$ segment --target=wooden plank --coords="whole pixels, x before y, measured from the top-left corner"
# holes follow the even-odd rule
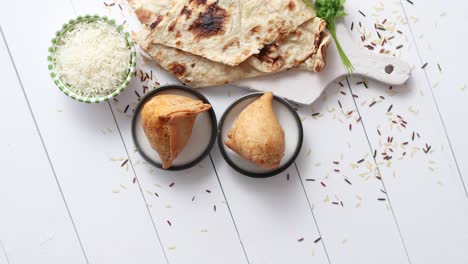
[[[424,3],[417,2],[412,5],[403,0],[403,6],[408,17],[409,24],[413,31],[413,37],[420,55],[419,66],[426,64],[424,71],[432,88],[433,95],[437,103],[449,137],[457,162],[460,172],[464,180],[465,190],[468,186],[468,159],[465,152],[468,147],[468,127],[464,121],[468,113],[468,106],[466,102],[468,98],[468,77],[466,73],[466,63],[468,59],[468,53],[465,49],[468,45],[468,28],[462,25],[460,20],[468,6],[466,2],[453,1],[433,2],[430,8],[425,8]],[[448,32],[454,36],[448,44],[441,36]]]
[[[0,264],[9,264],[9,260],[4,247],[1,241],[0,242]]]
[[[62,23],[74,15],[69,2],[48,0],[39,2],[19,1],[4,3],[0,11],[0,22],[38,125],[57,176],[89,261],[95,263],[165,263],[165,258],[138,186],[131,184],[134,177],[133,171],[127,171],[125,166],[121,167],[119,161],[111,161],[112,157],[127,156],[111,113],[107,104],[93,105],[86,105],[72,100],[63,95],[52,83],[47,71],[46,54],[50,38]],[[127,185],[128,189],[122,190],[121,185]]]
[[[291,183],[289,188],[283,192],[290,194],[289,199],[277,202],[278,198],[275,190],[280,190],[285,176],[266,180],[268,186],[264,192],[265,196],[257,201],[246,200],[253,187],[246,188],[252,180],[238,174],[228,167],[222,158],[216,146],[212,152],[212,157],[217,170],[222,189],[216,188],[216,184],[210,183],[215,189],[211,189],[210,196],[225,193],[227,202],[220,200],[221,196],[210,203],[214,205],[203,207],[213,210],[216,202],[217,209],[231,211],[249,262],[256,262],[283,263],[287,261],[304,261],[313,260],[322,263],[328,262],[322,243],[313,243],[319,235],[308,207],[306,198],[294,169],[290,170]],[[224,110],[235,98],[228,95],[228,89],[213,88],[200,90],[211,102],[219,118]],[[226,246],[217,245],[215,251],[211,250],[210,255],[224,254],[223,262],[230,261],[238,264],[240,255],[234,258],[226,257]],[[157,82],[163,84],[176,82],[177,81],[162,71],[155,71],[155,76],[159,76]],[[269,199],[276,199],[271,202],[278,207],[278,211],[270,210],[265,211],[264,202]],[[185,194],[185,202],[192,197],[190,193],[194,193],[195,201],[200,197],[195,192],[204,192],[199,189],[190,190],[189,195]],[[173,180],[170,178],[166,180],[158,178],[158,181],[165,181],[161,185],[166,188]],[[245,90],[231,87],[232,91],[238,95],[245,94]],[[165,239],[165,229],[167,229],[167,222],[165,228],[161,230],[161,238]],[[237,185],[237,178],[247,186],[241,187]],[[202,165],[203,169],[210,165],[206,160]],[[303,242],[297,242],[303,236],[309,236]],[[258,188],[264,185],[261,181],[257,181]],[[286,208],[288,212],[287,218],[282,213]],[[119,11],[119,7],[112,7],[111,9]],[[120,105],[120,110],[124,109],[125,105]],[[206,191],[201,198],[206,199]],[[123,10],[127,9],[122,2]],[[250,216],[255,211],[255,217]],[[289,208],[294,203],[293,209]],[[191,172],[196,175],[199,173]]]
[[[34,262],[49,263],[85,263],[85,258],[65,204],[63,200],[56,182],[37,130],[25,99],[13,65],[10,59],[4,40],[0,34],[0,67],[4,88],[3,95],[5,99],[0,106],[0,121],[6,129],[0,130],[0,164],[2,164],[2,177],[0,177],[0,206],[1,210],[0,225],[0,263],[7,263],[7,249],[9,260],[13,263],[30,263]]]
[[[387,199],[391,202],[411,263],[467,263],[467,254],[461,246],[468,243],[468,228],[465,224],[468,220],[468,209],[466,195],[440,119],[424,74],[401,8],[398,2],[385,4],[368,1],[368,5],[361,5],[361,10],[365,17],[357,11],[357,7],[348,9],[352,15],[346,22],[348,26],[355,21],[354,35],[359,43],[362,35],[359,31],[364,31],[366,45],[377,44],[373,52],[380,52],[380,43],[376,31],[376,27],[382,38],[389,38],[384,48],[400,56],[415,67],[412,78],[405,87],[390,87],[370,81],[367,84],[368,88],[357,78],[350,80],[352,91],[360,97],[355,99],[371,146],[377,153],[376,161],[388,195]],[[359,22],[361,22],[364,29],[360,30]],[[425,5],[426,9],[430,9],[432,5]],[[375,21],[383,25],[374,26]]]
[[[320,234],[316,226],[299,178],[294,166],[277,176],[265,179],[255,179],[244,176],[236,172],[223,160],[218,148],[213,148],[212,157],[221,183],[238,229],[250,263],[329,263],[322,241],[318,241]],[[215,88],[203,89],[204,94],[209,97],[219,118],[231,103],[241,96],[249,92],[235,87],[227,86],[223,88]]]
[[[303,148],[297,162],[298,169],[312,206],[326,247],[332,263],[409,263],[393,216],[386,202],[379,201],[378,198],[384,197],[382,182],[374,176],[376,168],[365,134],[360,123],[359,116],[348,88],[345,78],[328,87],[319,100],[310,107],[303,107],[299,110],[306,133]]]
[[[129,88],[118,98],[119,102],[113,102],[112,106],[115,111],[117,121],[126,144],[129,148],[132,163],[154,219],[163,245],[170,262],[185,263],[192,261],[211,263],[245,263],[246,259],[240,242],[213,167],[209,158],[205,158],[201,163],[194,168],[178,172],[168,172],[153,167],[144,161],[139,154],[135,152],[131,136],[130,115],[122,112],[128,104],[131,112],[137,100],[134,91],[143,94],[139,81],[134,80]],[[159,81],[164,82],[162,77]]]
[[[404,251],[403,252],[401,242],[399,239],[397,231],[393,222],[393,218],[390,214],[390,218],[385,217],[385,212],[382,214],[376,214],[384,217],[382,226],[378,225],[376,226],[381,227],[385,230],[388,230],[388,233],[377,238],[377,234],[372,238],[376,239],[380,239],[384,241],[389,238],[390,238],[386,245],[389,246],[396,245],[396,249],[395,252],[387,250],[382,247],[382,250],[378,251],[370,255],[369,259],[377,260],[380,257],[384,257],[389,256],[388,261],[391,262],[392,260],[402,262],[401,259],[406,258]],[[216,99],[212,100],[216,103],[221,100],[226,101],[226,92],[216,91],[214,87],[213,89],[203,90],[206,95],[211,96],[215,96]],[[246,246],[248,255],[250,259],[253,258],[255,259],[264,257],[262,255],[258,256],[255,254],[249,254],[249,250],[252,248],[259,250],[250,243],[246,242],[244,238],[243,239],[244,245]],[[340,251],[336,251],[334,256],[332,258],[343,261],[350,256],[343,254]],[[352,244],[356,246],[349,247],[349,252],[356,248],[360,246],[364,249],[367,244],[363,245],[366,239],[360,239],[361,244],[359,242]],[[341,246],[344,239],[340,237],[339,241],[335,239],[334,245],[337,245],[337,249],[339,250],[339,246]],[[218,164],[220,160],[223,162],[218,153],[213,153],[214,155],[215,164]],[[323,213],[323,220],[325,225],[329,218]],[[238,226],[240,230],[241,236],[245,231],[245,227]],[[233,93],[243,94],[245,92],[241,91],[233,90]],[[385,209],[385,207],[380,206],[382,203],[375,203],[375,206],[379,206]],[[234,213],[237,212],[233,210],[235,219],[237,219],[238,213]],[[354,255],[352,254],[350,255],[357,258],[360,254],[356,253]],[[117,7],[107,8],[113,10],[118,10]],[[329,229],[333,228],[333,224],[328,224]],[[222,106],[225,108],[229,102],[225,102],[225,106]],[[373,218],[368,218],[365,220],[371,221]],[[331,132],[333,130],[326,129],[327,132]],[[392,226],[393,224],[393,228],[385,228],[388,226]],[[331,231],[329,232],[331,235],[335,232]],[[224,187],[224,182],[222,178],[221,179]],[[277,242],[273,246],[278,246]],[[241,223],[242,222],[243,218],[240,218]],[[282,252],[278,255],[281,257]],[[366,218],[364,214],[362,218]],[[236,220],[236,224],[240,221]],[[368,146],[366,151],[369,151]],[[78,10],[80,5],[78,4]],[[272,257],[273,259],[278,257]],[[238,175],[242,178],[243,176]],[[238,199],[237,196],[234,198]],[[125,108],[123,106],[121,109]],[[296,169],[292,168],[294,171]],[[349,100],[352,102],[352,99]],[[374,188],[372,189],[379,190]],[[258,232],[255,232],[256,235]],[[229,96],[229,92],[227,95]],[[365,136],[363,139],[365,140]],[[366,141],[364,143],[368,143]],[[325,240],[328,238],[324,238]]]
[[[157,169],[146,163],[134,150],[131,134],[130,118],[134,108],[138,101],[138,97],[135,92],[143,96],[145,92],[139,78],[135,78],[125,93],[118,97],[118,102],[113,101],[111,105],[120,131],[127,147],[130,151],[131,162],[152,214],[165,251],[170,262],[175,263],[189,263],[194,261],[202,263],[246,263],[246,258],[218,181],[210,159],[206,158],[202,163],[192,169],[179,172],[168,172]],[[77,14],[92,13],[109,14],[123,23],[120,9],[118,5],[106,8],[102,1],[73,1]],[[139,61],[142,70],[153,69],[153,82],[148,81],[144,84],[151,86],[156,81],[163,83],[170,82],[174,84],[175,80],[155,69],[155,65],[146,66],[143,61]],[[128,6],[123,2],[119,4],[125,12]]]
[[[369,246],[369,241],[382,241],[386,246],[381,248],[381,250],[376,250],[371,254],[366,254],[365,260],[377,260],[380,258],[386,259],[389,263],[394,262],[402,263],[406,260],[406,256],[400,240],[398,234],[392,215],[380,203],[375,200],[370,206],[366,205],[361,211],[366,211],[357,218],[362,222],[366,222],[374,224],[376,230],[385,230],[385,234],[380,234],[376,232],[369,233],[368,237],[362,237],[362,233],[366,234],[366,226],[358,221],[351,222],[347,225],[343,225],[339,219],[348,218],[353,214],[351,212],[346,215],[340,215],[340,217],[329,217],[329,211],[322,211],[321,224],[325,225],[328,230],[327,236],[324,236],[324,241],[328,241],[328,237],[331,237],[330,244],[336,250],[331,255],[332,261],[339,261],[343,262],[353,258],[357,260],[363,260],[362,255],[366,247]],[[344,237],[335,238],[336,230],[336,223],[345,229],[354,230],[347,232],[354,234],[357,238],[350,246],[346,247],[346,254],[343,254],[343,243],[347,243]],[[225,102],[222,108],[226,107],[230,100],[226,100],[226,92],[218,92],[213,88],[204,93],[215,97],[214,103],[221,100]],[[249,257],[256,259],[260,257],[255,254],[249,254],[251,248],[259,249],[247,241],[243,238]],[[356,141],[363,143],[361,149],[364,148],[364,152],[369,151],[365,137],[361,131],[362,137]],[[369,186],[368,189],[360,188],[362,192],[369,190],[381,192],[374,186],[380,184],[378,183]],[[213,154],[216,166],[222,160],[216,150]],[[325,135],[332,133],[335,128],[324,127],[323,131]],[[236,223],[244,221],[241,217],[237,220],[238,214],[234,209]],[[369,217],[366,213],[370,213],[377,208],[381,210]],[[245,226],[239,226],[241,237],[245,230]],[[233,93],[245,94],[241,91],[233,90]],[[314,131],[310,127],[305,130]],[[238,200],[238,196],[234,196],[234,200]],[[117,9],[117,6],[108,9]],[[349,100],[352,104],[352,99],[348,97]],[[225,180],[221,178],[223,185]],[[273,246],[279,246],[276,242]],[[392,248],[395,250],[389,250],[386,248]],[[273,257],[270,259],[277,259],[277,257]],[[292,169],[295,174],[295,168]],[[302,187],[298,185],[294,187]],[[334,223],[332,219],[336,219]]]

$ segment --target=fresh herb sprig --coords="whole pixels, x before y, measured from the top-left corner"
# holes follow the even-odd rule
[[[340,56],[343,64],[350,75],[353,72],[354,68],[351,62],[345,53],[342,47],[337,38],[335,24],[337,18],[346,16],[347,15],[344,10],[344,4],[345,0],[315,0],[315,9],[318,17],[324,19],[327,23],[327,27],[330,33],[334,39]],[[312,7],[310,0],[303,0],[307,5]]]

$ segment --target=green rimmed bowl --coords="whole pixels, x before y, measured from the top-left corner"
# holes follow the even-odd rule
[[[48,67],[51,78],[55,84],[63,93],[72,98],[81,102],[92,103],[99,103],[105,101],[117,96],[127,87],[134,74],[136,65],[136,54],[135,45],[129,34],[122,25],[117,25],[114,19],[110,19],[106,16],[92,15],[85,15],[83,16],[79,16],[75,19],[71,19],[63,25],[61,29],[55,33],[55,37],[51,41],[52,45],[48,50]],[[107,95],[96,97],[89,97],[78,94],[69,88],[69,86],[60,79],[59,75],[56,71],[55,58],[55,53],[61,38],[66,32],[74,28],[77,23],[84,22],[94,22],[96,21],[102,21],[116,27],[117,30],[126,38],[131,54],[131,60],[129,64],[129,70],[124,82],[111,93]]]

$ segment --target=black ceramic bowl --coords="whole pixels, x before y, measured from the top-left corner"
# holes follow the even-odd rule
[[[196,119],[189,141],[183,150],[178,156],[171,167],[166,170],[173,171],[184,170],[192,167],[196,165],[208,155],[214,144],[217,132],[217,121],[214,109],[199,114]],[[194,99],[200,100],[206,103],[211,103],[202,94],[188,87],[181,85],[166,85],[147,93],[140,101],[136,108],[132,121],[132,136],[135,147],[141,156],[149,163],[159,168],[163,168],[158,154],[151,146],[144,133],[141,123],[141,111],[145,103],[155,96],[165,94],[172,94],[185,96]]]
[[[234,121],[243,109],[260,97],[264,93],[252,93],[240,98],[227,108],[221,119],[218,126],[218,143],[222,156],[231,167],[240,173],[250,177],[261,178],[271,177],[280,173],[287,169],[296,159],[301,149],[303,141],[303,129],[301,121],[295,109],[285,100],[279,97],[274,96],[273,106],[277,117],[285,133],[285,154],[278,168],[270,170],[261,168],[250,162],[242,158],[226,146],[223,141],[227,140],[227,134],[231,127]]]

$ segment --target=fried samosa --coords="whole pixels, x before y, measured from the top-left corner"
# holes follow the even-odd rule
[[[141,123],[145,133],[152,147],[159,155],[164,169],[170,168],[173,162],[177,157],[186,145],[192,133],[192,129],[196,118],[198,114],[211,109],[211,105],[198,100],[194,100],[187,97],[176,95],[168,95],[159,95],[154,97],[144,105],[141,115]]]
[[[275,114],[273,107],[273,93],[267,92],[244,109],[234,122],[232,127],[227,134],[228,139],[224,142],[226,146],[244,158],[265,169],[273,169],[278,167],[285,151],[285,137],[284,132]]]

